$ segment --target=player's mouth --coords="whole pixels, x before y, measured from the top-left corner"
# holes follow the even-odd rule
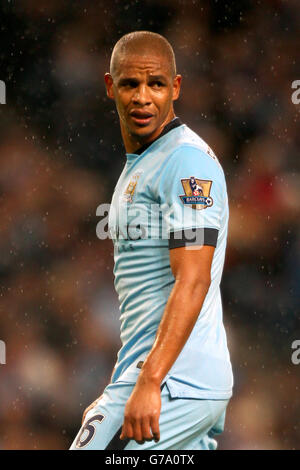
[[[137,124],[141,126],[145,126],[148,125],[153,117],[153,113],[152,115],[151,113],[139,110],[134,110],[130,112],[130,115],[133,121]]]

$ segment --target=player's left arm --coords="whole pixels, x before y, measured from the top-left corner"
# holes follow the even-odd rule
[[[174,363],[191,333],[203,304],[211,282],[210,273],[214,250],[214,246],[200,246],[198,247],[181,247],[170,250],[170,262],[175,281],[174,285],[166,306],[159,326],[154,344],[144,363],[137,382],[132,394],[126,405],[124,417],[124,422],[121,435],[121,439],[127,438],[134,439],[142,444],[145,440],[159,440],[159,420],[161,404],[161,397],[160,384]]]

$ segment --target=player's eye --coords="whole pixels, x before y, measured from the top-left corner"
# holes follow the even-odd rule
[[[128,86],[132,88],[136,88],[138,86],[138,82],[134,80],[130,80],[128,83]]]
[[[164,83],[158,80],[151,82],[150,85],[155,88],[160,88],[164,86]]]
[[[120,85],[121,87],[130,88],[136,88],[138,86],[138,82],[135,80],[123,80],[125,81],[121,81]]]

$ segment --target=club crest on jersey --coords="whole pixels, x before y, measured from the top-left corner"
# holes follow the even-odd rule
[[[140,177],[143,172],[143,170],[138,170],[132,175],[128,185],[127,186],[125,191],[123,194],[123,199],[125,202],[129,202],[132,203],[133,201],[133,196],[135,192],[136,188],[136,186]]]
[[[189,178],[181,179],[182,186],[185,194],[179,196],[183,204],[197,210],[201,210],[213,205],[213,200],[210,196],[212,181],[206,180],[202,180],[192,176]]]

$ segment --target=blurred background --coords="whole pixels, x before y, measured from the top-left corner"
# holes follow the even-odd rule
[[[299,106],[292,103],[292,82],[300,77],[296,61],[299,50],[299,4],[297,0],[227,1],[152,0],[132,1],[1,0],[1,24],[0,77],[7,85],[7,104],[0,107],[0,337],[7,345],[7,365],[0,365],[0,449],[68,449],[78,430],[83,410],[101,393],[109,380],[119,346],[118,302],[113,286],[113,261],[111,240],[101,241],[96,237],[96,207],[103,202],[110,202],[113,190],[125,161],[115,106],[105,95],[103,75],[107,70],[113,44],[126,32],[145,29],[164,34],[174,47],[178,70],[183,76],[182,96],[175,106],[176,114],[211,146],[221,161],[227,178],[231,215],[227,255],[222,284],[225,323],[235,376],[234,395],[228,408],[225,432],[219,439],[220,449],[300,449],[300,367],[291,362],[292,342],[299,338],[300,226]]]

